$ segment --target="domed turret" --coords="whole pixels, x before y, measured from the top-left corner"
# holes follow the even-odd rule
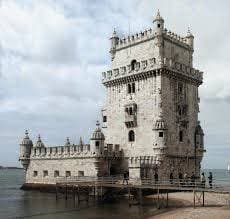
[[[119,38],[116,33],[115,28],[112,35],[111,39],[110,37],[111,43],[111,47],[110,51],[111,55],[111,59],[113,60],[115,56],[116,50],[116,46],[118,43]]]
[[[35,146],[36,147],[42,148],[45,147],[45,146],[41,139],[40,135],[38,135],[38,139]]]
[[[98,154],[102,155],[104,151],[104,142],[105,138],[104,135],[101,130],[99,126],[100,126],[100,122],[99,124],[98,120],[96,125],[97,127],[92,134],[91,138],[90,139],[90,147],[92,152]]]
[[[30,160],[31,148],[33,147],[33,143],[30,139],[28,135],[28,131],[26,129],[25,136],[22,140],[20,144],[20,154],[19,161],[21,161],[21,163],[25,170],[26,168],[27,170]]]
[[[162,119],[162,115],[160,115],[158,119],[156,121],[154,126],[155,136],[156,142],[155,144],[156,148],[162,148],[166,147],[167,135],[167,126],[163,118]]]
[[[188,27],[188,31],[186,37],[186,41],[189,46],[193,49],[194,45],[194,37],[189,28]]]
[[[195,138],[196,142],[194,143],[196,143],[196,147],[198,147],[203,148],[204,146],[204,139],[203,141],[204,137],[204,133],[202,127],[201,129],[200,121],[198,121],[197,124],[195,131]]]
[[[155,32],[155,34],[162,34],[162,33],[164,29],[164,20],[161,16],[159,10],[158,10],[157,14],[153,21],[154,28],[153,28]]]

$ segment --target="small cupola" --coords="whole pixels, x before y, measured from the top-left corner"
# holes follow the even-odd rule
[[[97,126],[93,133],[92,133],[90,141],[91,140],[105,140],[104,134],[103,134],[101,130],[99,121],[97,121],[96,126]]]
[[[160,117],[156,120],[154,129],[157,130],[166,130],[167,128],[167,126],[163,118],[161,117],[163,116],[158,116]]]
[[[116,51],[116,47],[118,43],[119,39],[119,38],[116,33],[115,28],[113,32],[113,33],[110,39],[111,43],[111,45],[110,52],[112,61],[115,57]]]
[[[25,133],[25,135],[21,142],[21,145],[28,146],[32,147],[33,145],[32,139],[31,141],[28,134],[28,130],[26,130]]]
[[[203,148],[204,146],[204,133],[202,128],[200,124],[200,120],[199,122],[198,120],[197,125],[195,129],[195,143],[196,147],[200,147]]]
[[[188,29],[186,37],[186,42],[193,50],[194,44],[194,37],[189,28]]]
[[[97,121],[96,126],[97,126],[93,133],[92,134],[91,138],[90,139],[90,144],[91,152],[97,155],[102,155],[104,151],[104,143],[105,137],[101,130],[99,121]]]
[[[38,139],[36,143],[35,147],[44,148],[45,146],[41,139],[40,134],[38,135]]]
[[[157,14],[153,21],[154,28],[155,32],[155,34],[161,34],[163,32],[164,26],[164,19],[161,17],[159,9],[157,13]]]
[[[25,135],[20,144],[20,151],[19,160],[21,163],[24,169],[27,170],[28,166],[30,162],[30,160],[31,148],[33,147],[33,143],[32,140],[30,140],[27,129],[25,132]]]

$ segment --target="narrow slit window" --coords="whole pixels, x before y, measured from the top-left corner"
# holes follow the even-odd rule
[[[183,142],[183,131],[180,131],[179,134],[179,141],[182,142]]]
[[[159,137],[163,137],[163,132],[159,132]]]

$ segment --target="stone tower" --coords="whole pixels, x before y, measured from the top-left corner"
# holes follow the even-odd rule
[[[151,177],[156,171],[161,179],[168,178],[171,172],[176,178],[180,172],[191,174],[195,171],[198,176],[200,169],[200,165],[203,155],[204,150],[203,139],[203,132],[198,120],[199,104],[198,86],[202,84],[203,77],[203,73],[193,68],[193,42],[194,38],[190,31],[183,37],[176,34],[164,28],[164,20],[158,11],[157,15],[153,20],[153,27],[125,38],[120,38],[114,30],[111,40],[111,70],[102,73],[102,80],[105,87],[107,96],[105,106],[102,110],[102,115],[103,119],[102,130],[105,135],[105,146],[118,145],[124,152],[126,159],[126,168],[128,168],[130,176],[140,178]]]

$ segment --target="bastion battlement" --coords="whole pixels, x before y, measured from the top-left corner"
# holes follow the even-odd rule
[[[120,50],[125,48],[131,46],[150,40],[154,39],[156,36],[158,34],[153,32],[152,28],[148,28],[150,29],[147,29],[138,33],[131,35],[126,36],[128,37],[117,37],[117,38],[114,50]],[[172,41],[177,44],[188,49],[192,49],[190,46],[188,39],[188,37],[184,36],[184,37],[177,34],[165,28],[162,33],[162,36],[167,39]]]
[[[30,159],[48,159],[73,158],[77,158],[102,157],[122,157],[123,155],[123,151],[118,149],[112,145],[109,149],[105,150],[102,152],[97,153],[90,150],[90,145],[88,144],[84,144],[86,145],[81,145],[61,146],[43,147],[41,148],[35,147],[31,149],[31,154]]]
[[[194,79],[202,83],[203,77],[203,72],[200,71],[196,69],[178,62],[174,62],[172,59],[164,58],[163,63],[164,64],[156,63],[156,58],[151,58],[151,59],[138,62],[136,62],[134,70],[131,69],[131,65],[123,66],[122,67],[106,71],[107,72],[102,72],[102,81],[105,85],[109,82],[126,77],[133,76],[135,76],[141,73],[144,74],[150,71],[162,68],[166,68],[175,72],[179,74],[180,75],[188,77],[192,79]]]

